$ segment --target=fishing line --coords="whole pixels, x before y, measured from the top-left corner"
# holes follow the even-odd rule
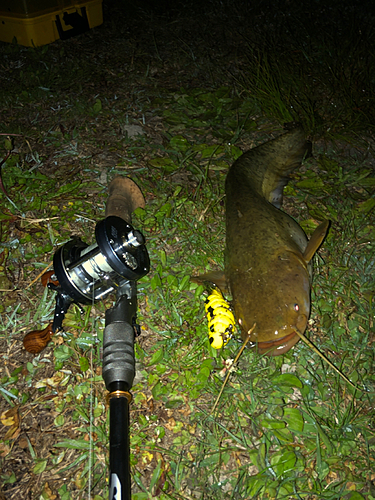
[[[89,443],[88,472],[88,498],[91,498],[92,480],[93,446],[93,381],[94,377],[93,370],[93,352],[94,344],[95,343],[91,342],[90,347],[90,370],[91,374],[90,389],[90,397],[89,420]],[[90,314],[93,310],[95,302],[95,289],[93,286],[91,297],[91,309]],[[93,337],[95,333],[94,328],[94,318],[91,318],[91,330]]]
[[[93,372],[93,345],[91,345],[90,354],[90,369],[91,373],[90,392],[90,412],[89,433],[90,437],[89,442],[90,443],[89,448],[89,471],[88,488],[89,498],[91,498],[92,476],[93,454],[93,377],[94,379]]]
[[[88,490],[88,498],[91,498],[92,478],[93,452],[93,382],[94,378],[93,367],[93,341],[90,347],[90,370],[91,374],[90,389],[90,401],[89,424],[89,467]],[[92,297],[91,310],[90,312],[94,310],[95,296],[93,287],[92,292]],[[92,317],[91,326],[91,330],[93,335],[95,334],[94,329],[95,323]]]

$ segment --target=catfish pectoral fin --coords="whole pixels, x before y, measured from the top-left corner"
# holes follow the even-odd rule
[[[303,254],[303,257],[306,263],[310,262],[312,258],[322,243],[327,233],[330,224],[330,220],[326,220],[317,227],[311,237]]]
[[[226,277],[224,271],[214,271],[198,276],[192,276],[191,281],[201,284],[207,284],[211,285],[213,284],[221,289],[224,293],[228,293],[228,287]]]

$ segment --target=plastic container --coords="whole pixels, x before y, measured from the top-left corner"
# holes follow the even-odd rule
[[[103,23],[102,0],[75,1],[71,0],[1,0],[0,7],[0,40],[9,43],[15,42],[25,46],[40,46],[48,44],[58,39],[64,40],[77,35]]]

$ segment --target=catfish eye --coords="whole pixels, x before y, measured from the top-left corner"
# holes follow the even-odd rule
[[[299,310],[299,305],[298,304],[294,304],[294,309],[297,313]]]

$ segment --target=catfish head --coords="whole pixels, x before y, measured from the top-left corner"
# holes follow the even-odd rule
[[[310,312],[310,273],[307,263],[300,254],[290,251],[281,251],[270,260],[264,272],[253,277],[250,272],[237,272],[229,276],[230,286],[232,292],[235,314],[241,329],[241,337],[246,340],[248,332],[255,322],[256,326],[249,338],[250,342],[257,342],[258,352],[276,356],[287,351],[299,341],[299,337],[296,331],[305,332]]]
[[[329,221],[325,221],[316,228],[302,253],[295,245],[283,246],[275,246],[271,253],[260,255],[261,262],[254,262],[254,268],[234,269],[230,266],[225,270],[233,298],[233,304],[237,320],[241,328],[241,337],[245,340],[251,327],[256,322],[256,326],[249,338],[250,342],[256,342],[259,352],[274,356],[282,354],[296,344],[306,329],[310,313],[311,259],[321,244],[327,232],[329,225]]]

